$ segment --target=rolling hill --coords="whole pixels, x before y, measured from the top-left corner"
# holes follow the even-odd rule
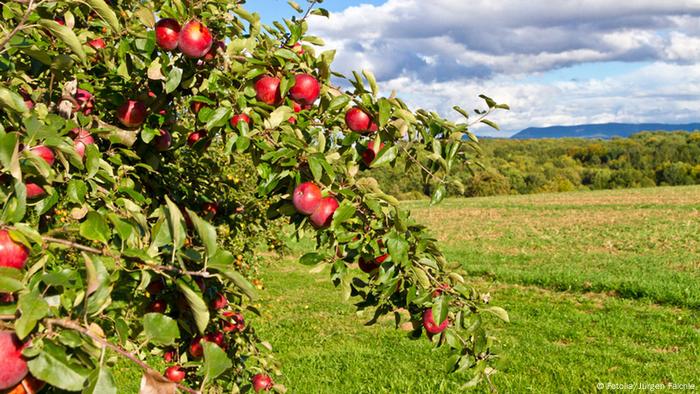
[[[517,139],[565,138],[578,138],[609,139],[615,137],[628,137],[636,133],[643,131],[693,131],[700,130],[700,123],[680,124],[647,123],[641,124],[610,123],[603,124],[588,124],[569,126],[533,127],[525,129],[515,134],[510,138]]]

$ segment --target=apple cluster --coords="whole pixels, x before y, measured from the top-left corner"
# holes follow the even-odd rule
[[[309,219],[313,226],[319,229],[329,227],[332,221],[333,215],[339,206],[338,200],[331,196],[323,197],[321,190],[318,185],[312,182],[304,182],[296,187],[293,192],[293,205],[298,212],[309,217]]]
[[[5,331],[0,331],[0,360],[3,360],[3,366],[0,370],[0,391],[14,387],[24,379],[28,372],[26,361],[22,356],[22,350],[26,345],[21,342],[13,332]],[[23,269],[29,257],[29,249],[23,244],[12,239],[9,232],[4,229],[0,229],[0,267],[4,267],[14,269]],[[10,300],[13,296],[10,294],[0,294],[0,301]]]

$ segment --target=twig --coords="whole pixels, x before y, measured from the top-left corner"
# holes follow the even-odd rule
[[[0,321],[12,321],[17,319],[16,315],[6,314],[1,314],[0,317]]]
[[[433,172],[428,169],[414,157],[410,154],[410,152],[404,147],[406,146],[401,145],[401,148],[411,161],[412,161],[416,164],[425,172],[433,178],[437,180],[439,183],[444,184],[446,183],[445,179],[437,176]]]
[[[34,8],[40,4],[45,0],[40,0],[38,3],[34,4],[34,0],[30,0],[26,11],[19,23],[3,40],[0,44],[0,51],[2,51],[7,43],[11,40],[13,36],[23,28],[29,16],[34,10]]]
[[[153,375],[162,377],[163,381],[169,381],[161,373],[148,365],[126,350],[94,334],[80,324],[70,320],[64,319],[45,319],[45,323],[48,325],[54,325],[82,333],[95,341],[137,364],[143,369]],[[192,394],[200,394],[200,391],[195,390],[180,384],[176,384],[179,390]]]
[[[70,241],[62,239],[46,236],[44,236],[43,239],[48,242],[53,243],[60,244],[91,253],[102,255],[106,255],[112,257],[112,256],[107,253],[103,250],[98,249],[90,247]]]

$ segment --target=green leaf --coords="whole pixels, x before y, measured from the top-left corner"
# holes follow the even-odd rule
[[[84,64],[86,61],[86,55],[83,49],[82,45],[72,29],[66,26],[63,26],[53,20],[45,19],[38,20],[38,24],[47,29],[53,36],[62,41],[78,56]]]
[[[348,200],[344,200],[336,210],[333,216],[332,227],[335,228],[355,215],[356,209],[354,205]]]
[[[399,264],[403,264],[408,261],[408,250],[409,246],[408,241],[399,234],[393,231],[389,236],[388,242],[387,243],[388,249],[393,261]]]
[[[383,98],[378,101],[379,111],[379,127],[384,127],[388,121],[391,115],[391,105],[387,99]]]
[[[171,238],[176,249],[180,249],[184,244],[186,233],[184,225],[184,218],[178,206],[166,195],[165,198],[167,206],[168,216],[167,214],[169,228],[171,236]]]
[[[0,105],[4,107],[20,113],[25,113],[29,112],[29,110],[21,95],[8,89],[4,87],[0,87]]]
[[[16,133],[8,133],[0,136],[0,163],[5,168],[9,169],[12,176],[16,179],[22,179],[22,177],[19,160],[19,153],[18,151],[19,147],[17,135]]]
[[[209,131],[215,128],[223,127],[230,118],[231,116],[231,112],[229,108],[223,107],[219,107],[214,111],[205,125],[205,129]]]
[[[173,67],[168,75],[166,84],[165,85],[165,89],[168,94],[176,90],[179,86],[182,80],[183,70],[177,67]]]
[[[41,296],[38,287],[31,291],[33,292],[20,294],[19,298],[18,307],[21,313],[21,317],[15,321],[15,332],[20,339],[23,339],[32,332],[38,321],[48,315],[49,309],[49,305]]]
[[[447,317],[449,310],[449,297],[442,296],[435,299],[435,303],[432,308],[433,316],[436,324],[441,324]]]
[[[87,286],[86,291],[88,298],[87,311],[92,315],[102,312],[111,302],[111,293],[112,289],[110,281],[110,275],[105,266],[105,262],[101,256],[93,255],[89,255],[86,253],[81,253],[85,262],[87,277]]]
[[[204,361],[203,365],[205,377],[204,378],[204,382],[211,382],[233,366],[225,351],[215,344],[207,341],[203,341],[202,344],[203,345]]]
[[[69,201],[79,204],[83,204],[85,201],[85,197],[87,193],[87,186],[84,181],[77,179],[73,179],[69,181],[66,193]]]
[[[147,313],[143,318],[144,335],[149,342],[159,346],[166,346],[176,344],[176,340],[180,338],[180,332],[177,323],[177,321],[161,313]]]
[[[317,264],[326,259],[326,256],[322,254],[314,252],[304,254],[299,260],[299,263],[303,264],[301,265],[313,266]]]
[[[350,101],[350,97],[346,95],[343,94],[333,98],[330,103],[327,110],[329,111],[333,111],[337,109],[344,108]]]
[[[379,94],[379,90],[377,85],[375,76],[374,75],[371,71],[367,70],[363,70],[362,72],[364,76],[367,80],[369,82],[372,93],[375,97]]]
[[[83,390],[83,394],[116,394],[117,390],[111,370],[103,365],[99,365],[88,377],[88,386]]]
[[[176,281],[177,286],[185,297],[191,310],[198,330],[200,334],[204,334],[209,322],[210,316],[208,308],[202,297],[197,285],[193,283],[192,278],[181,278]]]
[[[430,204],[432,206],[440,203],[444,198],[446,194],[446,188],[445,186],[441,184],[436,189],[433,193]]]
[[[507,323],[509,323],[509,316],[507,311],[500,307],[494,306],[487,308],[481,310],[487,312],[488,312],[496,316],[502,320]]]
[[[496,130],[500,130],[500,127],[495,123],[494,122],[487,119],[482,119],[481,122],[491,127]]]
[[[489,108],[493,108],[497,106],[497,104],[494,100],[489,97],[482,94],[478,96],[482,99],[483,99]]]
[[[288,120],[293,114],[293,109],[289,107],[285,106],[280,106],[271,113],[268,119],[265,120],[264,123],[266,129],[272,129],[276,128],[283,122]]]
[[[87,239],[100,242],[106,245],[111,237],[111,231],[106,220],[100,214],[95,211],[92,211],[87,214],[87,219],[82,223],[81,223],[79,231],[81,236]]]
[[[119,21],[115,13],[111,7],[103,0],[85,0],[95,11],[100,17],[106,21],[111,28],[113,32],[118,32],[118,33],[122,31]]]
[[[192,221],[195,228],[200,238],[204,244],[207,252],[207,257],[213,257],[217,250],[217,237],[216,230],[213,225],[202,219],[194,212],[188,209],[186,209],[189,216]]]
[[[398,146],[392,146],[390,147],[386,147],[381,150],[377,155],[376,159],[372,163],[372,168],[378,167],[385,164],[393,162],[396,158],[398,153]]]
[[[323,175],[323,169],[321,161],[323,160],[314,155],[315,156],[310,156],[308,157],[308,161],[309,167],[315,180],[319,183]]]
[[[0,293],[10,293],[18,291],[23,288],[22,279],[23,275],[21,271],[17,269],[8,267],[0,267]]]
[[[254,288],[250,282],[242,275],[233,269],[228,265],[210,263],[209,268],[219,272],[234,283],[249,299],[254,300],[257,298],[257,295]]]
[[[288,60],[297,60],[299,59],[298,55],[294,52],[288,49],[284,48],[282,48],[274,52],[274,56]]]
[[[43,351],[36,357],[28,361],[27,364],[32,375],[40,380],[44,381],[50,385],[63,390],[72,391],[79,391],[83,388],[86,378],[88,375],[88,371],[81,367],[76,365],[68,360],[65,350],[49,342],[45,341],[45,345]]]

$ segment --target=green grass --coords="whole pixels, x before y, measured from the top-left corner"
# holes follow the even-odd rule
[[[448,259],[462,262],[476,286],[492,295],[492,303],[506,308],[510,312],[511,324],[491,320],[503,354],[494,382],[501,393],[535,392],[540,393],[595,392],[597,383],[691,383],[700,389],[700,212],[700,187],[668,188],[450,200],[438,207],[428,208],[424,202],[407,203],[418,220],[430,226],[443,243]],[[261,336],[270,342],[283,365],[285,376],[276,378],[294,393],[456,393],[466,377],[449,375],[444,372],[445,352],[433,350],[426,340],[411,341],[387,319],[372,327],[363,326],[370,316],[356,314],[351,304],[341,301],[340,294],[329,282],[327,272],[313,274],[292,259],[273,259],[262,269],[265,288],[259,306],[264,316],[251,318]],[[134,383],[133,368],[120,370],[117,379]],[[475,391],[488,392],[486,385]]]

